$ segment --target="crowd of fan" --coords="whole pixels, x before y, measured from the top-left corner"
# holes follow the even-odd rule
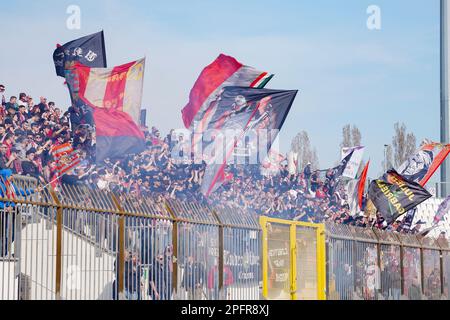
[[[233,177],[216,192],[206,198],[201,194],[200,189],[206,164],[194,164],[188,150],[190,141],[173,130],[164,138],[155,127],[145,130],[147,150],[137,155],[131,155],[121,159],[106,159],[103,166],[94,165],[95,147],[95,136],[90,111],[71,106],[66,113],[42,96],[37,103],[25,93],[20,93],[18,97],[12,96],[7,100],[5,96],[5,87],[0,84],[0,97],[2,101],[0,112],[0,169],[11,169],[13,173],[35,177],[45,184],[52,182],[57,178],[56,164],[51,154],[52,147],[71,142],[82,161],[76,169],[60,178],[56,183],[95,185],[102,190],[121,191],[135,194],[139,196],[160,199],[176,198],[182,200],[194,200],[211,204],[225,204],[250,210],[256,213],[285,219],[309,222],[317,222],[330,221],[364,227],[371,226],[386,228],[386,224],[381,216],[369,218],[362,215],[352,216],[345,193],[336,182],[333,169],[323,172],[313,171],[309,163],[301,173],[290,174],[287,165],[281,167],[277,175],[262,175],[258,165],[232,165],[227,168],[227,175]],[[403,226],[411,224],[405,223],[390,225],[389,229],[406,232],[418,232]],[[172,157],[175,147],[179,156]]]

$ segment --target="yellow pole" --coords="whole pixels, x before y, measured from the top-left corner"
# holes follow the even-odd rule
[[[291,296],[291,300],[297,300],[297,256],[296,247],[297,249],[296,242],[296,224],[292,223],[290,223],[290,250],[291,254],[290,261],[291,259],[290,285],[291,293],[290,291]]]
[[[264,299],[268,299],[268,245],[267,241],[268,237],[267,228],[267,218],[265,217],[260,217],[260,223],[262,231],[262,273],[263,287],[262,294]]]
[[[326,239],[325,228],[323,224],[318,225],[316,232],[317,232],[317,291],[318,289],[317,296],[318,300],[326,300]]]

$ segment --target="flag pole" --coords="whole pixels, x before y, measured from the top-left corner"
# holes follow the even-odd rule
[[[55,182],[59,179],[61,178],[68,173],[68,172],[64,172],[66,173],[63,173],[63,175],[59,176],[51,181],[47,183],[47,184],[42,187],[42,190],[38,191],[40,192],[47,188],[50,185]],[[85,175],[91,172],[95,167],[95,165],[91,167],[85,174]],[[72,168],[69,172],[72,171],[75,168]]]

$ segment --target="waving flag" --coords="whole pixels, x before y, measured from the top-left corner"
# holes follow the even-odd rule
[[[117,157],[142,152],[145,148],[145,138],[143,133],[137,125],[141,107],[145,62],[145,58],[124,65],[109,69],[92,68],[76,63],[66,71],[66,78],[74,103],[78,105],[86,105],[92,108],[96,131],[96,159],[98,164],[108,157]]]
[[[363,171],[359,180],[358,187],[358,203],[361,210],[363,210],[363,198],[365,186],[367,178],[368,171],[370,163],[370,160],[366,165]]]
[[[343,173],[343,176],[351,179],[355,179],[357,175],[363,158],[365,147],[361,146],[357,146],[359,147],[346,148],[342,148],[342,155],[341,159],[344,159],[347,155],[353,151],[353,153]]]
[[[71,153],[73,150],[71,143],[65,143],[65,144],[54,146],[52,147],[50,152],[51,154],[55,159],[56,160],[62,156],[66,154]]]
[[[377,209],[389,224],[395,221],[400,216],[406,213],[410,210],[416,207],[421,203],[428,199],[432,196],[427,190],[417,183],[403,177],[394,170],[390,170],[384,175],[383,179],[372,181],[369,188],[369,198]]]
[[[247,137],[251,138],[249,142],[258,144],[259,155],[261,152],[260,148],[264,149],[265,156],[271,148],[273,142],[278,134],[277,130],[281,129],[293,103],[297,93],[297,91],[259,89],[244,87],[225,87],[217,106],[217,111],[209,124],[208,129],[214,132],[216,131],[223,135],[224,140],[218,138],[205,143],[205,149],[214,148],[214,156],[210,161],[206,169],[201,188],[202,193],[208,196],[218,188],[222,184],[225,179],[225,168],[231,157],[238,143],[242,142]],[[263,133],[268,133],[264,137]],[[230,134],[233,136],[226,136]]]
[[[91,68],[76,62],[71,70],[75,70],[78,83],[78,93],[81,99],[92,107],[109,109],[124,112],[130,115],[135,123],[139,123],[142,100],[143,85],[145,65],[145,59],[142,59],[109,69],[103,68]]]
[[[107,68],[105,43],[103,31],[80,38],[67,43],[61,46],[58,45],[56,50],[54,51],[53,58],[57,75],[61,77],[65,77],[65,71],[69,65],[75,62],[79,62],[89,67],[103,68]]]
[[[408,179],[418,183],[423,187],[427,183],[446,158],[450,152],[450,145],[446,145],[438,143],[431,142],[429,143],[424,143],[417,152],[398,168],[398,173]]]
[[[51,153],[54,158],[56,162],[56,174],[60,177],[74,168],[81,162],[78,155],[74,150],[70,142],[62,145],[56,146],[51,149]]]
[[[215,112],[215,108],[210,108],[211,103],[217,99],[220,95],[223,88],[227,86],[236,86],[262,88],[269,82],[273,75],[263,71],[259,71],[249,66],[244,65],[232,57],[221,54],[215,61],[204,69],[197,80],[190,94],[190,101],[182,111],[183,120],[186,127],[193,129],[197,132],[202,132],[206,129],[211,118]]]

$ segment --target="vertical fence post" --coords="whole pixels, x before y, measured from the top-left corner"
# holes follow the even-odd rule
[[[442,250],[439,251],[440,257],[440,281],[441,287],[440,285],[441,291],[441,296],[444,295],[444,276],[444,260],[443,262],[444,256],[444,251]]]
[[[178,260],[177,262],[178,256],[178,223],[177,218],[174,212],[170,206],[168,202],[165,203],[166,208],[171,216],[173,221],[172,236],[173,257],[172,262],[172,289],[174,300],[178,299],[177,298],[178,278]]]
[[[424,250],[421,243],[420,253],[420,257],[421,275],[421,291],[422,295],[425,295],[425,287],[424,270]]]
[[[400,266],[401,284],[401,295],[404,295],[405,293],[405,280],[404,267],[404,261],[403,263],[404,256],[404,247],[402,243],[400,243]]]
[[[291,285],[290,287],[291,291],[290,290],[291,296],[291,300],[297,300],[297,263],[296,259],[297,255],[296,248],[297,248],[296,243],[296,231],[297,227],[294,223],[290,223],[290,237],[291,269],[291,275],[290,279]]]
[[[264,299],[268,299],[268,246],[267,241],[268,237],[267,226],[267,218],[263,216],[259,218],[259,220],[262,231],[261,233],[262,241],[261,252],[262,259],[261,263],[262,267],[262,295]]]
[[[118,263],[116,261],[117,281],[117,299],[120,300],[121,294],[123,297],[124,291],[124,280],[125,258],[125,215],[121,205],[119,201],[116,196],[112,193],[112,199],[116,207],[120,213],[118,223],[118,239],[119,243],[118,250],[118,256],[116,260]]]
[[[61,292],[62,270],[62,233],[63,207],[57,196],[55,192],[52,188],[49,188],[52,197],[57,206],[56,219],[56,255],[55,260],[56,258],[55,275],[55,291],[56,299],[59,300],[61,299]]]
[[[318,291],[317,296],[318,300],[326,300],[327,291],[326,288],[327,281],[326,278],[326,234],[324,225],[319,225],[316,230],[317,244],[317,289]]]
[[[219,224],[219,232],[218,261],[218,267],[219,289],[219,299],[223,298],[222,299],[226,300],[227,297],[221,295],[224,293],[223,287],[224,289],[224,226],[221,221],[216,211],[212,210],[213,214]]]

